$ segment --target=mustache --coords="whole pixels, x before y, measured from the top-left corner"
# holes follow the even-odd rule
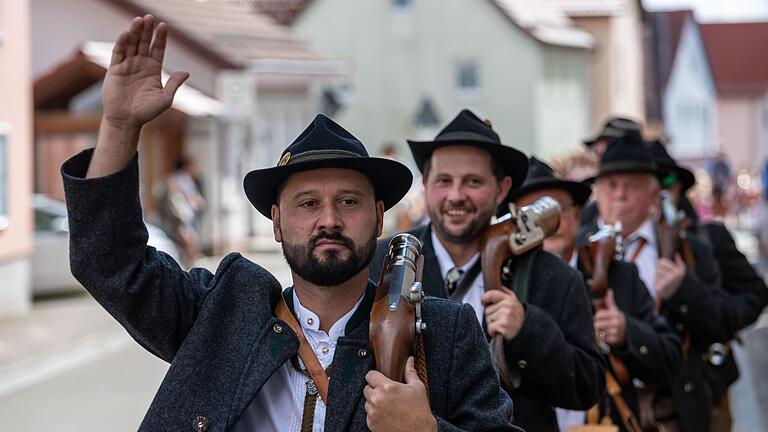
[[[310,243],[311,249],[314,249],[319,241],[324,240],[329,240],[339,242],[351,250],[354,250],[354,242],[349,238],[343,235],[339,232],[321,232],[314,236],[310,239]]]

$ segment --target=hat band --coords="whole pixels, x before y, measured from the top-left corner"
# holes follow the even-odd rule
[[[359,158],[363,156],[353,152],[344,150],[334,150],[330,149],[328,150],[310,150],[294,156],[289,159],[284,165],[289,165],[313,161],[346,158]]]
[[[479,141],[496,144],[502,144],[498,142],[487,136],[477,133],[462,131],[457,131],[455,132],[450,132],[442,134],[436,137],[434,141],[436,142],[445,141],[457,141],[461,140],[472,141]]]

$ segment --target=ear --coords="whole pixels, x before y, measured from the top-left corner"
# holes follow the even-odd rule
[[[282,242],[282,233],[280,227],[280,214],[279,207],[274,203],[271,208],[271,215],[273,226],[273,232],[275,240],[279,243]]]
[[[498,195],[496,199],[496,206],[500,205],[506,198],[512,186],[512,180],[510,176],[505,176],[499,184],[500,186],[500,190]]]
[[[380,200],[376,202],[377,225],[377,238],[381,236],[383,232],[383,228],[384,208],[384,202]]]

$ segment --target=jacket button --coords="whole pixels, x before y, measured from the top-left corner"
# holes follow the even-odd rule
[[[365,349],[360,349],[358,352],[358,356],[361,358],[366,358],[368,355],[368,351]]]
[[[689,382],[686,382],[683,387],[683,391],[686,393],[691,393],[693,392],[695,388],[693,384]]]
[[[523,369],[527,367],[527,361],[523,360],[519,360],[521,361],[518,361],[518,367],[521,369]]]
[[[684,325],[680,323],[677,323],[675,327],[678,332],[682,332],[684,329]]]
[[[685,316],[686,315],[688,314],[689,309],[687,305],[681,305],[679,308],[680,313]]]
[[[274,324],[273,329],[274,332],[279,334],[283,332],[283,327],[279,324]]]
[[[639,349],[640,354],[645,356],[648,355],[648,350],[647,346],[643,345],[641,345]]]
[[[209,422],[207,418],[203,416],[199,416],[194,420],[193,424],[193,427],[196,432],[205,432],[207,431],[209,426]]]

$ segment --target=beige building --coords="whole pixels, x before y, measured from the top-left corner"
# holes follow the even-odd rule
[[[561,8],[576,25],[592,34],[596,41],[595,50],[590,67],[591,87],[590,124],[593,131],[601,127],[607,117],[616,115],[628,117],[643,122],[645,118],[644,76],[643,53],[643,10],[640,0],[546,0]]]
[[[21,314],[30,309],[30,259],[33,235],[33,220],[31,208],[32,174],[32,93],[29,70],[30,66],[29,25],[29,2],[25,0],[0,1],[0,319]]]
[[[538,0],[375,0],[368,1],[312,0],[299,9],[297,1],[290,2],[287,9],[276,11],[265,2],[255,2],[290,25],[294,35],[319,50],[350,63],[352,77],[349,85],[338,87],[333,95],[340,104],[336,118],[364,141],[375,154],[390,142],[397,147],[400,159],[412,164],[405,139],[429,139],[464,107],[471,108],[484,118],[489,118],[505,143],[546,158],[571,151],[589,131],[589,66],[593,39],[588,33],[575,27],[564,14]]]

